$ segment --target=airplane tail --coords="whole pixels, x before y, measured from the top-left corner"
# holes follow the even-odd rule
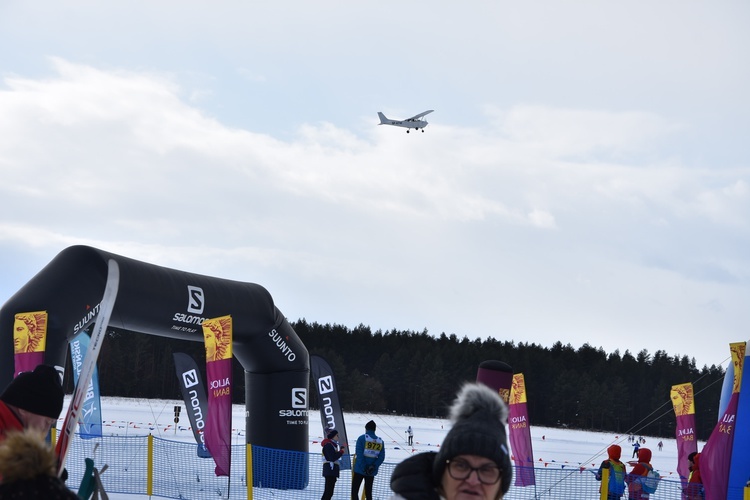
[[[378,112],[378,115],[380,119],[380,124],[384,124],[387,123],[388,119],[382,112]]]

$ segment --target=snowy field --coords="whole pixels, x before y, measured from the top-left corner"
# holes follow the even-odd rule
[[[194,442],[183,402],[175,400],[144,400],[121,398],[102,398],[103,429],[104,435],[134,436],[151,434],[162,439],[186,442]],[[426,451],[436,451],[450,428],[448,419],[413,418],[404,416],[348,413],[344,415],[350,448],[354,447],[357,437],[364,432],[364,424],[371,419],[377,423],[377,433],[386,442],[386,462],[395,464],[415,453]],[[583,467],[587,468],[598,467],[599,463],[606,458],[606,448],[615,442],[623,448],[623,461],[630,460],[632,448],[625,435],[539,427],[531,427],[534,456],[538,467]],[[676,480],[677,452],[675,439],[668,439],[645,436],[645,446],[653,451],[652,465],[666,478]],[[309,451],[315,453],[321,452],[320,442],[323,436],[319,412],[310,410]],[[232,426],[233,444],[245,444],[245,430],[244,405],[234,405]],[[109,494],[112,500],[142,499],[147,497],[140,495]],[[407,447],[405,429],[410,425],[414,430],[414,447]],[[183,406],[178,425],[174,423],[174,405]],[[664,449],[659,452],[657,444],[661,439]],[[106,488],[106,471],[102,479]],[[62,424],[62,417],[58,423],[58,429]],[[699,443],[698,448],[702,449],[704,443]]]

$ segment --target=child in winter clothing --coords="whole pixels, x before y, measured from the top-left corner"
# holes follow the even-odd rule
[[[649,494],[642,490],[641,476],[647,476],[648,472],[653,469],[650,463],[652,453],[649,448],[640,448],[638,451],[638,462],[626,477],[624,482],[628,483],[629,500],[649,500]]]
[[[600,494],[604,488],[608,493],[607,500],[619,500],[623,495],[625,487],[624,481],[625,475],[625,466],[620,460],[622,450],[619,445],[613,444],[607,450],[609,458],[602,462],[596,474],[596,481],[602,481],[603,468],[609,469],[609,477],[608,484],[602,484],[600,488]]]
[[[335,484],[340,474],[339,458],[345,453],[345,446],[339,444],[339,433],[334,429],[328,431],[327,438],[321,442],[322,450],[325,460],[323,467],[322,474],[325,480],[325,488],[321,500],[330,500],[333,496]]]
[[[693,452],[687,457],[691,463],[688,484],[684,491],[686,500],[704,500],[704,492],[700,470],[700,459],[701,453]]]

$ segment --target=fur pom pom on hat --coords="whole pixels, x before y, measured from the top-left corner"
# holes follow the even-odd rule
[[[467,383],[459,392],[451,408],[450,415],[453,426],[443,441],[433,466],[434,479],[440,484],[446,465],[446,461],[460,455],[476,455],[493,460],[501,470],[502,481],[501,489],[504,494],[508,491],[512,478],[512,470],[505,427],[507,423],[508,410],[506,405],[497,393],[485,385],[476,383]]]
[[[37,365],[33,371],[20,373],[16,378],[12,380],[0,396],[0,400],[8,404],[35,414],[55,419],[59,417],[63,407],[64,393],[60,380],[60,376],[54,367],[47,365]]]
[[[10,432],[0,446],[0,475],[2,479],[0,486],[0,498],[7,500],[21,500],[35,498],[42,498],[48,500],[80,500],[76,494],[67,488],[62,480],[57,477],[56,470],[56,458],[54,452],[44,440],[44,436],[34,429],[28,429],[22,432]]]

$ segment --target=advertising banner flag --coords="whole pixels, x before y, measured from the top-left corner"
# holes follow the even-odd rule
[[[207,458],[211,456],[206,446],[205,437],[206,418],[208,414],[208,407],[206,389],[196,361],[189,355],[185,353],[175,352],[173,356],[178,382],[194,436],[199,447],[197,455],[202,458]]]
[[[711,434],[701,454],[700,469],[707,500],[718,499],[727,499],[729,472],[732,459],[732,452],[734,436],[737,420],[737,411],[746,346],[745,342],[729,344],[734,370],[734,380],[732,393],[724,413]]]
[[[510,397],[510,393],[513,377],[513,371],[510,365],[504,362],[496,360],[487,360],[479,364],[476,381],[485,385],[498,392],[503,401],[507,404]]]
[[[515,486],[524,486],[535,485],[534,461],[527,407],[527,397],[524,377],[521,373],[513,375],[509,404],[509,439],[512,452],[512,456],[516,469]]]
[[[230,315],[205,320],[202,325],[205,344],[208,391],[208,414],[205,435],[206,445],[216,464],[215,472],[216,476],[229,476],[231,461],[231,426],[232,348],[232,319]]]
[[[329,430],[336,429],[339,434],[339,442],[346,447],[345,453],[339,461],[341,470],[351,469],[351,458],[342,409],[332,368],[324,358],[312,354],[310,361],[311,372],[316,389],[320,408],[323,435],[325,439]]]
[[[695,429],[695,407],[693,386],[692,383],[685,383],[672,386],[670,393],[670,397],[672,401],[676,418],[676,441],[678,452],[678,463],[677,470],[684,487],[687,483],[690,474],[688,456],[692,453],[697,451],[697,443]]]
[[[89,439],[102,436],[102,419],[98,378],[98,368],[95,366],[89,385],[85,392],[82,404],[81,414],[79,418],[79,429],[80,437],[84,439]],[[86,331],[82,331],[74,337],[70,344],[71,363],[73,368],[74,384],[77,385],[81,374],[83,361],[88,350],[90,338]]]
[[[736,413],[737,417],[729,476],[729,489],[727,497],[730,500],[750,499],[750,484],[747,484],[750,477],[750,379],[750,352],[746,345],[742,374],[739,386],[740,390]]]
[[[14,319],[13,335],[14,341],[14,358],[15,366],[14,377],[22,372],[31,371],[38,365],[43,363],[46,346],[47,327],[48,319],[46,311],[35,311],[37,312],[16,313]]]

